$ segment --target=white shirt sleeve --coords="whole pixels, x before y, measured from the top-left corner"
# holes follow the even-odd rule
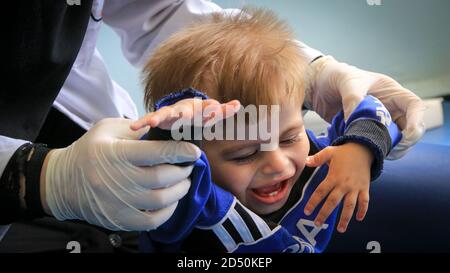
[[[94,0],[88,25],[82,45],[69,75],[66,80],[53,105],[57,109],[73,121],[86,130],[90,129],[95,123],[102,119],[110,117],[124,117],[135,119],[138,117],[136,106],[127,92],[110,77],[105,64],[100,53],[96,48],[97,37],[102,24],[102,14],[103,4],[110,1]],[[122,1],[126,4],[134,1]]]
[[[0,135],[0,175],[4,173],[3,172],[10,159],[17,149],[21,146],[30,141],[27,141],[19,139],[15,139]]]
[[[204,20],[209,20],[211,13],[219,12],[222,13],[235,13],[241,11],[238,9],[223,9],[215,3],[204,0],[161,0],[157,1],[137,0],[133,1],[115,0],[105,1],[103,12],[104,22],[112,27],[118,34],[121,38],[122,44],[122,49],[126,58],[134,65],[141,68],[151,53],[157,46],[171,35],[176,32],[192,23]],[[300,42],[299,43],[301,48],[310,61],[322,54],[318,51],[311,48]]]
[[[223,11],[219,6],[209,1],[199,0],[163,0],[155,1],[137,0],[133,1],[113,0],[105,1],[103,12],[103,16],[104,22],[112,27],[122,39],[122,49],[126,58],[135,66],[140,67],[144,64],[152,50],[172,34],[193,22],[207,18],[211,13]]]
[[[86,130],[98,121],[107,117],[128,117],[134,119],[138,116],[136,108],[128,93],[110,77],[101,55],[95,46],[99,30],[103,22],[108,23],[121,38],[121,45],[123,53],[130,63],[139,68],[145,63],[152,51],[166,39],[174,33],[194,22],[209,20],[211,13],[219,12],[224,13],[235,13],[241,11],[237,9],[223,9],[215,3],[204,0],[122,0],[94,0],[91,17],[83,43],[71,72],[66,81],[53,106]],[[301,48],[310,61],[322,54],[321,53],[299,42]]]
[[[297,40],[298,41],[296,41],[304,55],[307,59],[309,63],[315,59],[320,56],[323,56],[322,52],[310,47],[304,43]]]
[[[155,48],[171,35],[176,32],[192,23],[209,19],[211,14],[216,12],[229,14],[240,12],[240,9],[223,9],[213,2],[202,0],[165,0],[155,1],[137,0],[133,1],[113,0],[108,0],[103,7],[103,16],[105,23],[111,26],[121,38],[122,42],[122,49],[126,58],[135,66],[140,67],[144,64],[148,57]],[[321,55],[321,52],[310,47],[303,43],[298,41],[301,49],[310,61]]]

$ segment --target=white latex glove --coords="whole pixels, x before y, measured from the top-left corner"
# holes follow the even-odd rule
[[[200,151],[196,146],[186,142],[137,140],[148,130],[148,127],[133,132],[130,128],[131,120],[115,118],[102,120],[77,141],[67,148],[52,150],[48,155],[47,167],[45,171],[45,197],[49,210],[58,220],[79,219],[111,230],[138,231],[145,231],[155,229],[171,217],[179,200],[187,193],[190,186],[189,176],[192,170],[193,166],[183,167],[161,163],[176,163],[188,161],[194,161],[200,157]]]
[[[317,60],[311,64],[310,85],[306,92],[305,103],[307,107],[315,111],[328,122],[343,108],[345,118],[349,117],[351,113],[362,100],[368,94],[378,98],[385,106],[389,111],[394,122],[399,126],[402,131],[403,136],[401,141],[388,155],[387,159],[398,159],[405,155],[410,148],[421,138],[425,131],[425,127],[423,118],[425,107],[421,99],[411,91],[402,87],[401,85],[391,78],[385,75],[362,70],[344,63],[338,62],[330,56],[326,56]]]

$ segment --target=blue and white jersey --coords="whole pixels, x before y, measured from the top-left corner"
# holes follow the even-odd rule
[[[275,221],[269,217],[257,215],[245,207],[230,193],[211,182],[209,163],[204,153],[199,160],[195,161],[191,179],[191,187],[187,195],[180,201],[174,214],[168,221],[155,230],[141,234],[141,250],[148,252],[232,252],[236,253],[253,252],[324,252],[333,234],[340,206],[336,208],[321,227],[316,227],[313,222],[323,203],[323,201],[310,216],[304,215],[304,207],[314,191],[327,175],[328,165],[315,168],[306,168],[291,192],[286,205],[277,212],[282,217]],[[373,153],[375,158],[372,167],[372,179],[380,174],[384,157],[401,140],[401,133],[391,119],[389,113],[379,100],[368,95],[358,106],[346,121],[342,112],[334,118],[326,136],[315,137],[311,132],[307,131],[311,144],[310,155],[330,145],[338,145],[351,141],[366,145]],[[174,103],[180,99],[198,97],[200,93],[195,90],[190,89],[168,96],[159,102],[156,108]],[[378,133],[376,135],[368,133],[367,129]]]

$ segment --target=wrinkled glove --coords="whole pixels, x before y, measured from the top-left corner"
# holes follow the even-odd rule
[[[130,130],[131,120],[116,118],[102,120],[77,141],[67,148],[53,150],[48,154],[49,158],[45,172],[45,198],[49,210],[58,220],[79,219],[111,230],[138,231],[154,230],[172,216],[180,199],[188,192],[190,185],[189,176],[192,170],[192,166],[184,167],[176,166],[162,163],[177,163],[187,161],[194,161],[200,157],[200,150],[192,144],[185,142],[163,141],[143,141],[138,139],[149,129],[147,127],[137,131]]]
[[[332,56],[327,56],[314,61],[311,65],[311,74],[310,85],[306,92],[305,105],[310,109],[312,109],[328,122],[343,108],[345,118],[347,119],[356,107],[363,99],[367,95],[371,95],[378,98],[385,106],[389,111],[394,122],[401,128],[403,137],[401,141],[388,155],[387,159],[397,159],[405,155],[410,148],[421,138],[424,133],[425,129],[423,118],[425,107],[420,98],[388,76],[362,70],[344,63],[337,62]]]

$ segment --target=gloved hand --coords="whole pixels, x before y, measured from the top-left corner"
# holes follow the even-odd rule
[[[178,201],[188,192],[190,185],[189,175],[194,167],[181,167],[162,163],[177,163],[187,161],[194,161],[200,157],[200,151],[196,146],[186,142],[162,141],[144,141],[138,139],[148,130],[148,126],[136,131],[131,131],[130,126],[133,121],[119,118],[103,119],[77,141],[67,148],[53,150],[47,155],[46,162],[45,177],[41,177],[45,182],[45,198],[48,209],[58,220],[79,219],[111,230],[138,231],[145,231],[155,229],[171,217],[177,206]]]
[[[315,111],[328,122],[342,109],[343,109],[346,120],[356,107],[363,99],[367,95],[371,95],[378,98],[385,106],[391,114],[393,121],[401,128],[403,137],[401,141],[388,155],[387,159],[397,159],[405,155],[410,148],[421,138],[425,131],[423,118],[425,107],[421,99],[412,92],[404,88],[398,83],[388,76],[362,70],[344,63],[337,62],[332,56],[327,56],[314,61],[311,65],[311,74],[310,85],[306,92],[305,101],[306,106]]]

